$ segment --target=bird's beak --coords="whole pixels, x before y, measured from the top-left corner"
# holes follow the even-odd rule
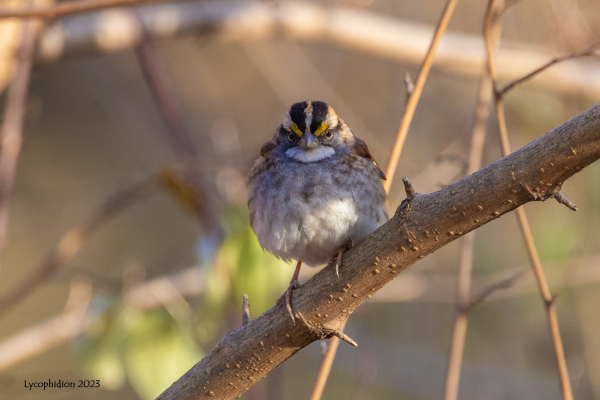
[[[312,149],[316,148],[319,144],[319,143],[316,137],[310,132],[306,132],[303,136],[301,140],[301,147],[307,149]]]

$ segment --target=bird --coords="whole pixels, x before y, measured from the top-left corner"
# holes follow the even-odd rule
[[[295,322],[291,301],[293,290],[300,287],[298,277],[302,263],[310,267],[316,267],[336,258],[336,272],[339,277],[343,254],[351,246],[361,240],[388,220],[387,195],[382,183],[387,178],[371,154],[365,142],[354,135],[348,125],[339,117],[331,106],[321,101],[305,101],[293,104],[284,116],[283,122],[276,130],[270,141],[264,144],[247,177],[249,218],[251,227],[263,249],[286,262],[296,260],[296,268],[286,292],[277,300],[278,305],[285,299],[287,311]]]

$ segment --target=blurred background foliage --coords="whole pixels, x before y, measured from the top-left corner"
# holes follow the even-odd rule
[[[231,330],[241,326],[242,294],[248,294],[253,319],[272,306],[287,286],[294,267],[261,250],[247,220],[245,176],[263,143],[270,139],[292,102],[315,99],[328,101],[368,145],[381,166],[385,165],[405,101],[404,73],[415,77],[418,66],[413,61],[379,57],[345,46],[279,37],[222,39],[217,30],[156,42],[157,53],[164,62],[197,154],[197,178],[178,178],[184,161],[171,144],[170,135],[132,49],[110,52],[84,51],[34,68],[27,104],[24,138],[10,218],[10,238],[0,274],[0,295],[37,268],[67,230],[77,226],[114,193],[151,176],[154,190],[102,224],[85,242],[82,250],[0,318],[0,399],[57,398],[119,399],[126,398],[152,399],[186,371]],[[455,242],[419,262],[357,310],[348,321],[347,333],[360,344],[356,349],[342,344],[323,398],[437,400],[442,394],[454,309],[454,290],[459,244]],[[557,310],[576,399],[600,399],[600,252],[600,165],[594,164],[567,181],[562,192],[580,208],[577,214],[554,202],[526,205],[542,261],[554,293],[560,293]],[[460,391],[461,399],[559,399],[558,380],[543,306],[530,272],[513,287],[497,294],[471,312]],[[433,69],[420,101],[396,175],[410,177],[417,192],[432,192],[459,178],[468,153],[479,76],[453,73],[441,65]],[[582,49],[600,39],[600,4],[595,0],[520,0],[505,13],[503,39],[534,51],[543,49],[554,56]],[[516,149],[599,101],[599,90],[564,90],[534,81],[518,87],[507,96],[506,107],[512,146]],[[516,219],[509,215],[477,230],[474,260],[474,293],[529,266]],[[321,358],[321,346],[317,342],[281,366],[242,396],[246,399],[306,399],[310,393]],[[314,2],[321,7],[338,7],[432,26],[437,20],[444,1],[338,0]],[[460,0],[449,30],[479,39],[485,0]],[[71,311],[65,304],[73,295],[75,281],[92,287],[73,325],[60,324],[68,332],[58,336],[42,324]],[[58,380],[100,379],[102,388],[39,392],[24,390],[20,382]],[[2,346],[30,327],[40,327],[39,336],[11,348],[41,347],[14,362]],[[484,166],[501,156],[493,116],[489,121]],[[392,213],[405,196],[399,179],[391,189],[389,206]],[[304,268],[301,281],[308,279],[316,270]],[[18,37],[18,33],[0,33],[1,40]],[[196,211],[202,197],[204,220]],[[278,1],[261,3],[277,7]]]

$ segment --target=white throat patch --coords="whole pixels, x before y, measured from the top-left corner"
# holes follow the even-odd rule
[[[335,152],[334,148],[327,146],[318,146],[317,148],[309,150],[303,149],[299,147],[295,147],[291,148],[286,151],[286,155],[298,161],[305,163],[315,162],[332,156]]]

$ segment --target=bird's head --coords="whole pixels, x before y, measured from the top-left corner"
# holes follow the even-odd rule
[[[332,156],[347,148],[348,138],[351,134],[344,123],[327,103],[319,101],[306,101],[293,104],[286,114],[279,131],[279,143],[287,156],[294,159],[305,163],[319,161]]]

